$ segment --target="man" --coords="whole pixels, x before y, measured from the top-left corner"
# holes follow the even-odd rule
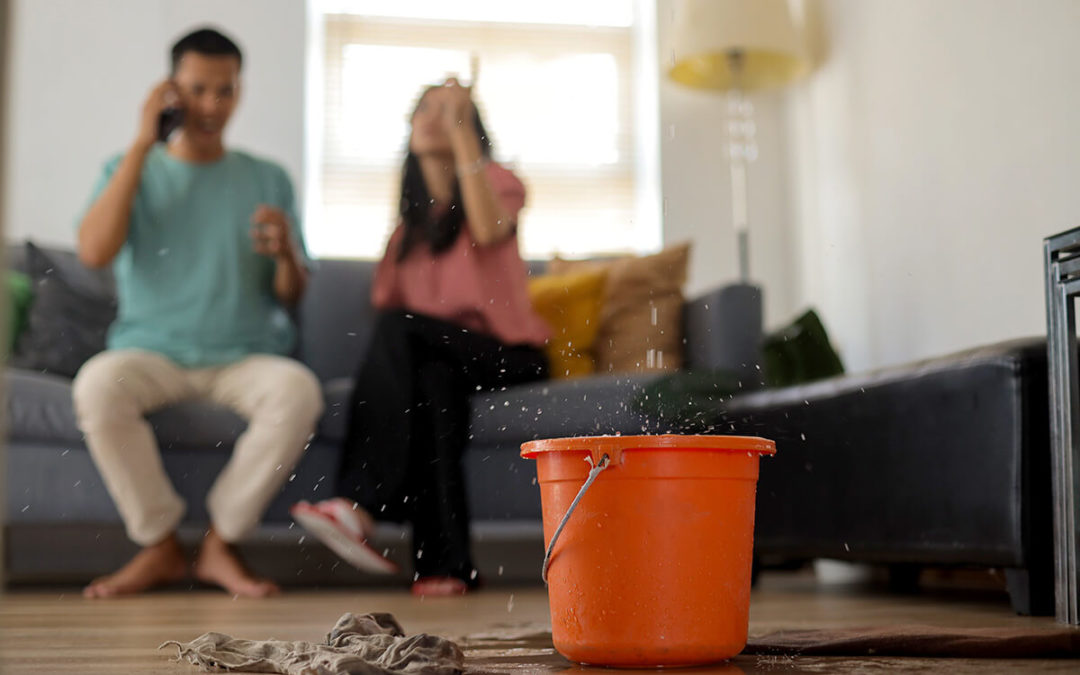
[[[126,152],[107,163],[78,231],[78,253],[88,267],[114,266],[118,295],[118,316],[109,333],[108,349],[83,365],[74,382],[75,412],[92,456],[123,519],[130,538],[144,548],[116,573],[91,582],[83,595],[98,598],[135,593],[185,578],[190,570],[175,533],[186,507],[167,478],[147,413],[189,398],[205,398],[233,409],[250,423],[206,500],[212,523],[191,569],[196,578],[240,596],[262,597],[278,591],[272,582],[254,577],[243,565],[230,546],[256,526],[267,505],[301,455],[323,408],[319,382],[305,366],[285,357],[295,343],[295,330],[286,311],[302,297],[308,276],[291,183],[280,166],[224,147],[223,132],[236,106],[240,90],[241,52],[229,38],[206,28],[183,37],[172,49],[172,78],[156,86],[145,100],[136,138]],[[182,123],[165,144],[159,141],[159,119],[166,108],[182,109]]]

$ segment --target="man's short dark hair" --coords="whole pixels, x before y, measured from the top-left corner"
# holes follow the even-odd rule
[[[176,42],[171,51],[171,71],[175,73],[183,56],[187,53],[192,52],[209,56],[231,56],[236,58],[239,68],[242,64],[242,54],[235,42],[218,31],[210,28],[202,28],[189,33]]]

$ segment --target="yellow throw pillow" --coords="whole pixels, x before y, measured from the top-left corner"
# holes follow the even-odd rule
[[[551,274],[565,274],[604,271],[608,273],[600,319],[600,331],[593,349],[596,367],[600,373],[667,371],[680,369],[683,359],[682,328],[683,286],[686,280],[691,244],[685,243],[671,246],[654,255],[603,260],[583,261],[551,260],[546,271]]]
[[[591,351],[598,334],[607,274],[606,270],[592,270],[567,274],[538,276],[529,280],[529,293],[535,310],[550,326],[553,335],[544,349],[549,360],[551,376],[556,379],[583,376],[595,372],[596,366]]]

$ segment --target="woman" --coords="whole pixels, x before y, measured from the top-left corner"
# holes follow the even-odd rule
[[[339,498],[314,505],[298,504],[293,511],[297,520],[350,562],[370,571],[394,571],[395,566],[366,545],[375,518],[409,522],[413,525],[414,595],[455,595],[476,587],[478,579],[470,554],[468,512],[460,458],[468,439],[469,394],[547,377],[547,362],[541,350],[550,329],[532,309],[527,290],[526,268],[519,254],[516,235],[518,213],[524,205],[524,186],[511,172],[490,160],[491,144],[467,89],[452,80],[424,92],[411,118],[412,128],[403,173],[399,220],[376,271],[372,302],[381,311],[369,351],[358,372],[338,489]]]

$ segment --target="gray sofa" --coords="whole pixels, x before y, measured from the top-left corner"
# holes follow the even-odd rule
[[[4,374],[7,398],[6,547],[8,582],[17,583],[81,582],[121,564],[133,551],[75,425],[70,394],[70,379],[10,368]],[[502,391],[478,393],[472,400],[471,441],[465,460],[478,568],[489,581],[536,579],[542,554],[539,495],[532,463],[518,458],[520,443],[534,438],[657,431],[658,422],[639,415],[628,403],[655,375],[622,375],[545,382]],[[332,497],[352,376],[365,350],[374,314],[368,299],[374,264],[365,261],[321,260],[298,315],[301,336],[297,355],[323,381],[326,409],[315,439],[269,510],[262,526],[244,547],[254,568],[288,582],[307,584],[350,583],[365,579],[293,527],[287,509],[296,500]],[[190,507],[180,535],[193,544],[208,521],[203,498],[244,427],[243,421],[225,409],[193,401],[151,415],[167,470]],[[761,322],[760,299],[756,288],[731,285],[690,301],[684,306],[686,364],[694,368],[721,367],[754,376]],[[376,542],[407,568],[407,530],[382,525]],[[87,273],[70,252],[51,250],[50,255],[89,285],[111,283],[107,274]],[[9,247],[9,265],[20,270],[24,258],[22,246]]]
[[[734,398],[724,406],[723,417],[734,433],[762,433],[777,441],[778,454],[762,464],[758,488],[754,552],[764,564],[814,558],[833,558],[888,566],[892,586],[909,590],[915,587],[923,567],[944,566],[988,567],[1003,570],[1012,604],[1020,614],[1053,614],[1054,585],[1047,357],[1046,339],[1037,338],[999,343],[933,359],[776,390],[759,391]]]

